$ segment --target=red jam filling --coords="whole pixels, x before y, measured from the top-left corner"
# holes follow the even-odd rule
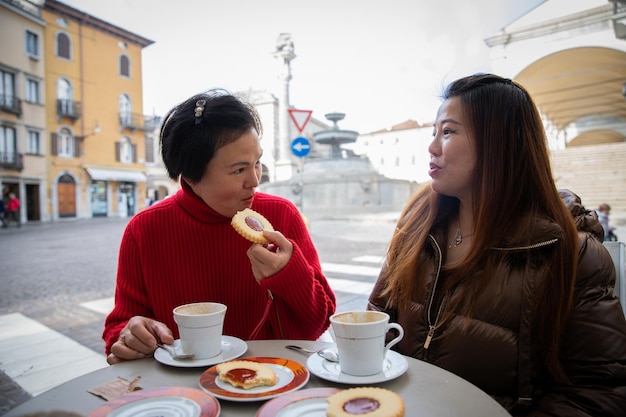
[[[243,384],[246,380],[254,378],[256,376],[256,372],[254,370],[241,368],[237,368],[231,370],[227,372],[226,376],[232,381],[237,382]]]
[[[252,229],[256,231],[261,231],[263,230],[263,226],[261,222],[257,219],[253,217],[246,217],[245,219],[245,223]]]
[[[379,408],[380,405],[379,402],[374,399],[370,398],[356,398],[349,401],[344,404],[343,408],[347,413],[356,415],[361,414],[365,414],[374,411]]]

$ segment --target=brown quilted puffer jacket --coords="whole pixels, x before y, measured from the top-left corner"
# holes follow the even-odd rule
[[[612,259],[602,243],[602,229],[595,212],[586,210],[576,195],[564,189],[560,195],[575,218],[579,234],[580,257],[576,281],[573,310],[564,334],[561,359],[572,385],[558,385],[550,378],[529,342],[534,320],[531,311],[535,287],[546,278],[540,255],[560,238],[560,227],[546,220],[537,220],[535,228],[522,238],[512,239],[494,250],[506,251],[508,260],[500,271],[499,284],[486,288],[481,294],[471,320],[467,322],[456,316],[446,326],[435,331],[428,349],[424,348],[429,328],[427,313],[433,288],[437,288],[443,238],[441,230],[431,234],[421,257],[432,264],[429,274],[420,283],[427,290],[425,299],[415,299],[407,307],[391,311],[385,309],[385,299],[380,295],[386,280],[384,267],[370,296],[368,308],[388,312],[405,330],[404,339],[393,348],[405,355],[426,361],[450,371],[471,382],[493,397],[515,416],[552,416],[575,417],[626,416],[626,320],[620,304],[613,291],[616,275]],[[447,294],[442,298],[462,296],[463,288],[458,288],[452,295]]]

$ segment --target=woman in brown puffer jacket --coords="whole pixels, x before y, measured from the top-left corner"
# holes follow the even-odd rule
[[[541,119],[527,91],[518,84],[494,75],[479,74],[454,81],[446,90],[435,122],[433,140],[429,146],[431,182],[414,195],[403,211],[388,250],[387,259],[369,301],[368,308],[387,311],[405,330],[405,338],[395,347],[400,353],[433,363],[468,380],[498,400],[514,416],[623,416],[626,409],[626,319],[614,291],[615,267],[601,240],[601,228],[594,212],[586,211],[575,194],[565,190],[558,194],[551,172],[549,156]]]

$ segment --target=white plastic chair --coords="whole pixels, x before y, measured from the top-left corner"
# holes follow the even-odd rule
[[[612,257],[616,270],[616,282],[614,290],[615,293],[618,297],[621,303],[623,311],[626,313],[626,270],[625,247],[625,243],[616,241],[607,241],[603,243]]]

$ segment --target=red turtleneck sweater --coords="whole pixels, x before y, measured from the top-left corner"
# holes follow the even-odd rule
[[[272,225],[293,243],[294,251],[289,263],[278,273],[259,282],[255,281],[246,252],[251,244],[237,233],[230,224],[231,218],[215,213],[183,183],[183,188],[174,195],[140,212],[132,218],[125,230],[120,247],[114,309],[106,318],[103,336],[107,354],[129,319],[134,316],[150,317],[166,324],[178,339],[178,331],[171,312],[177,305],[202,301],[216,301],[228,305],[223,334],[245,339],[249,337],[261,319],[268,299],[268,288],[274,295],[274,305],[266,322],[257,335],[256,339],[316,339],[329,327],[329,318],[335,311],[336,299],[322,272],[318,255],[301,215],[293,204],[284,198],[257,192],[251,208],[266,217]]]

